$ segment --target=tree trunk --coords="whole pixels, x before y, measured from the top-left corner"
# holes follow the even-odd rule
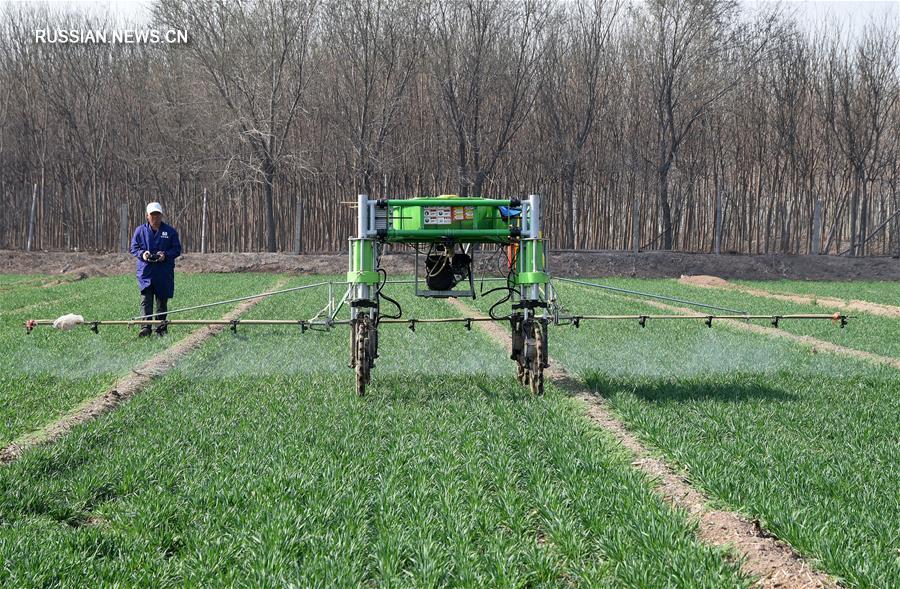
[[[478,197],[483,197],[483,186],[486,176],[483,170],[476,170],[474,181],[472,185],[472,189],[471,196]]]
[[[563,233],[563,243],[565,249],[572,249],[576,246],[574,242],[575,228],[574,193],[576,168],[575,163],[568,163],[564,168],[563,191],[563,221],[562,225]]]
[[[855,176],[850,209],[850,230],[849,237],[850,241],[849,248],[849,256],[857,256],[857,226],[859,202],[860,178],[860,173],[857,168]]]
[[[469,195],[469,184],[467,158],[467,151],[465,141],[462,139],[458,141],[458,167],[457,171],[458,181],[458,197],[465,197]]]
[[[668,251],[672,249],[672,230],[671,211],[668,192],[668,173],[670,168],[670,164],[665,164],[658,168],[658,194],[660,206],[660,217],[663,241],[663,249]]]
[[[263,167],[265,186],[265,207],[267,252],[277,252],[276,233],[276,225],[274,211],[274,205],[273,186],[275,171],[275,167],[272,161],[267,159],[264,163]]]

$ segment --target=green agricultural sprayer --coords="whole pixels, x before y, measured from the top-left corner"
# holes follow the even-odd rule
[[[30,320],[25,324],[28,332],[40,325],[52,325],[65,329],[77,325],[87,325],[97,334],[100,325],[137,325],[226,324],[235,332],[239,325],[298,325],[302,333],[309,329],[331,330],[344,324],[350,327],[350,367],[355,370],[357,394],[363,395],[378,357],[379,326],[403,323],[414,331],[419,323],[463,323],[468,330],[475,321],[507,321],[511,337],[511,359],[515,361],[517,378],[535,394],[543,394],[545,368],[549,367],[548,325],[578,325],[587,320],[636,320],[643,328],[650,319],[702,319],[710,328],[717,319],[766,319],[776,328],[782,319],[824,319],[846,324],[848,316],[839,314],[806,314],[756,315],[712,305],[559,277],[552,279],[547,270],[544,239],[541,229],[541,196],[503,199],[446,196],[399,199],[371,199],[366,195],[357,196],[357,232],[349,241],[349,266],[345,282],[323,282],[169,311],[168,315],[245,300],[316,288],[328,288],[328,303],[311,319],[248,319],[216,320],[155,318],[147,316],[118,320],[87,320],[72,314],[53,320]],[[453,318],[404,318],[401,305],[384,290],[387,284],[413,284],[416,296],[444,298],[476,298],[474,257],[485,252],[499,256],[501,275],[488,279],[502,284],[483,293],[501,292],[506,294],[490,308],[489,315]],[[559,304],[552,284],[555,280],[726,312],[726,314],[610,315],[571,315]],[[405,244],[415,252],[415,272],[413,280],[390,281],[380,261],[386,244]],[[494,311],[505,302],[511,302],[511,313],[499,317]],[[337,318],[346,304],[350,311],[349,319]],[[343,298],[336,297],[335,284],[345,288]]]
[[[408,244],[415,248],[415,295],[429,297],[475,297],[473,265],[474,244],[493,244],[506,250],[507,272],[504,288],[512,302],[512,313],[508,316],[512,337],[511,359],[516,361],[518,380],[539,394],[543,391],[543,369],[548,366],[547,341],[548,310],[551,299],[549,277],[545,270],[544,247],[540,223],[540,196],[534,195],[522,200],[448,197],[374,200],[359,194],[357,235],[350,239],[350,261],[348,273],[351,337],[351,367],[355,368],[357,392],[363,393],[378,354],[378,326],[382,318],[381,309],[382,289],[388,276],[379,263],[382,246],[388,243]],[[399,319],[403,311],[395,304],[399,312],[388,319]],[[455,289],[461,283],[466,283],[465,289]]]

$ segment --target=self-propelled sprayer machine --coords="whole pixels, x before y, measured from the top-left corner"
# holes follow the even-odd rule
[[[64,329],[83,324],[98,332],[100,325],[129,325],[227,324],[235,332],[238,325],[298,325],[303,333],[308,329],[330,329],[347,324],[350,329],[350,367],[355,370],[357,394],[364,395],[379,353],[379,327],[405,323],[413,332],[418,324],[458,322],[470,330],[474,321],[506,321],[510,327],[511,355],[519,382],[529,387],[534,394],[543,394],[545,369],[548,365],[548,325],[578,325],[585,320],[636,320],[643,328],[649,319],[701,319],[711,328],[715,319],[768,319],[774,327],[786,319],[824,319],[846,324],[848,317],[840,314],[806,314],[754,315],[726,308],[561,277],[552,279],[547,270],[541,222],[541,197],[535,194],[524,198],[502,199],[448,196],[401,199],[371,199],[366,195],[357,196],[357,234],[349,239],[349,264],[343,297],[338,300],[333,289],[335,282],[323,282],[169,311],[168,315],[239,301],[316,288],[328,288],[328,304],[311,319],[248,319],[212,320],[135,317],[125,320],[85,320],[79,315],[67,315],[54,320],[30,320],[25,324],[28,332],[40,325],[52,325]],[[384,291],[386,284],[414,284],[416,296],[446,298],[476,298],[474,257],[486,249],[501,255],[503,275],[496,278],[502,285],[487,292],[503,291],[506,295],[492,306],[487,316],[448,318],[406,318],[399,304]],[[571,315],[558,303],[553,284],[555,280],[674,302],[720,311],[726,314],[610,315]],[[387,271],[380,265],[385,244],[406,244],[415,252],[414,280],[389,281]],[[494,312],[504,302],[511,302],[511,312],[500,317]],[[350,310],[349,319],[338,319],[338,313],[346,304]]]

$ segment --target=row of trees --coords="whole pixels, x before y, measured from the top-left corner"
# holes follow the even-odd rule
[[[205,217],[208,250],[291,250],[297,237],[304,251],[341,251],[353,226],[354,211],[346,204],[358,193],[397,197],[427,194],[514,195],[541,192],[547,204],[546,236],[554,248],[671,249],[690,251],[881,254],[900,252],[900,65],[897,27],[873,22],[857,35],[841,35],[838,27],[810,34],[783,13],[744,10],[733,0],[279,0],[155,0],[149,27],[188,30],[188,45],[38,44],[33,31],[39,28],[115,29],[127,26],[108,17],[59,12],[49,5],[3,4],[0,46],[0,230],[0,248],[25,247],[34,208],[33,248],[108,250],[118,248],[122,205],[128,205],[127,224],[139,223],[145,202],[160,199],[190,248],[198,249]]]

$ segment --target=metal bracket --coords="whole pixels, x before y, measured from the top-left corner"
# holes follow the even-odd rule
[[[93,333],[98,334],[99,332],[98,325],[99,327],[99,321],[93,321],[92,320],[90,329]]]
[[[519,302],[512,304],[511,307],[513,310],[526,309],[547,308],[548,306],[546,302],[540,300],[524,299]]]
[[[237,330],[238,320],[234,319],[230,321],[230,329],[233,333],[237,334]]]
[[[646,322],[648,318],[649,317],[645,315],[641,315],[638,320],[639,324],[641,328],[645,328],[646,326]]]
[[[777,329],[779,326],[779,322],[782,316],[776,315],[772,317],[771,321],[771,325],[775,328]]]
[[[712,322],[714,318],[714,316],[710,315],[708,316],[707,316],[704,322],[708,328],[712,328]]]
[[[408,322],[408,327],[410,331],[415,332],[416,330],[416,326],[417,320],[415,319],[410,319]]]
[[[377,307],[377,303],[371,300],[367,299],[358,299],[350,302],[350,308],[373,308]]]

